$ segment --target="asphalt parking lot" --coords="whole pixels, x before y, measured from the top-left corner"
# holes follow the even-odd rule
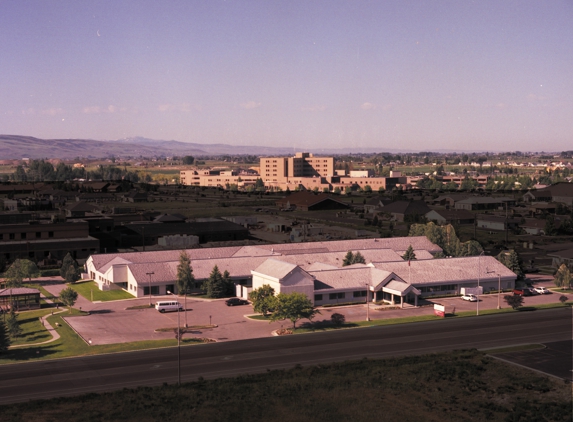
[[[529,350],[517,352],[510,352],[493,355],[497,358],[504,360],[564,379],[573,381],[573,371],[572,367],[573,357],[573,352],[572,341],[563,341],[544,344],[545,348],[537,350]]]
[[[167,339],[175,337],[173,332],[157,332],[156,329],[177,328],[177,312],[161,314],[152,308],[132,310],[126,308],[149,303],[149,298],[130,299],[110,302],[91,302],[79,295],[75,307],[91,313],[87,316],[66,317],[66,322],[87,342],[96,345],[149,340]],[[249,319],[245,316],[254,313],[251,305],[228,307],[224,304],[225,299],[213,300],[191,298],[187,299],[186,311],[180,314],[182,328],[185,323],[185,315],[189,326],[198,326],[217,325],[213,328],[190,329],[183,337],[209,338],[219,342],[254,338],[269,337],[274,329],[291,326],[290,321],[284,321],[271,323]],[[434,299],[433,302],[446,305],[446,313],[466,311],[473,311],[496,308],[498,301],[497,295],[481,295],[479,303],[463,301],[459,297]],[[369,313],[370,319],[381,319],[434,314],[432,305],[415,308],[409,304],[403,309],[383,310],[378,306],[370,304]],[[336,312],[343,314],[348,322],[366,320],[366,306],[361,305],[327,308],[320,309],[321,314],[317,315],[313,321],[329,320],[331,315]],[[553,302],[558,300],[559,294],[533,296],[524,298],[524,305]],[[56,295],[65,288],[65,284],[47,284],[44,288]],[[152,303],[161,300],[171,300],[172,296],[152,296]],[[501,295],[500,303],[503,308],[507,307]],[[182,296],[179,301],[184,304]]]

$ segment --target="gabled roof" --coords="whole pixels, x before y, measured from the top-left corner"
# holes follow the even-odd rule
[[[478,279],[478,271],[480,280],[497,280],[498,274],[503,278],[510,278],[514,279],[518,276],[493,257],[487,256],[475,257],[449,258],[437,259],[422,261],[410,261],[410,267],[406,261],[400,262],[374,263],[375,267],[381,269],[395,273],[401,278],[407,282],[415,285],[428,284],[434,284],[442,282],[467,281],[473,281]]]
[[[19,288],[14,288],[10,289],[10,288],[0,290],[0,297],[4,297],[12,295],[13,296],[29,294],[40,294],[40,291],[37,289],[21,287],[17,287]]]
[[[265,275],[281,280],[297,268],[297,265],[287,262],[277,260],[272,258],[268,258],[260,265],[253,270],[252,273],[257,273]]]

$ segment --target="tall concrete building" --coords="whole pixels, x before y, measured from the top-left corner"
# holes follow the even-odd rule
[[[334,164],[334,157],[315,157],[312,153],[299,152],[293,157],[266,157],[260,159],[260,174],[264,184],[283,183],[287,182],[289,178],[308,177],[327,177],[335,175]]]

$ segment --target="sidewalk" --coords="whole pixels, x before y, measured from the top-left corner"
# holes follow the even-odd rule
[[[13,349],[34,346],[46,344],[53,342],[60,338],[60,336],[56,329],[48,322],[47,317],[54,315],[53,310],[51,315],[46,315],[40,318],[42,324],[52,336],[52,339],[37,343],[28,343],[14,346],[10,346],[9,349]],[[47,298],[41,293],[41,297],[47,304],[53,304],[53,301]],[[68,308],[63,308],[55,313],[57,314],[65,312]]]

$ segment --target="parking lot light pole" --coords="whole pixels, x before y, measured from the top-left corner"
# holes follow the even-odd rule
[[[369,314],[369,283],[366,283],[366,317],[366,321],[370,321]]]
[[[481,265],[481,256],[486,252],[484,251],[483,251],[479,254],[478,259],[478,268],[477,287],[477,293],[476,298],[477,296],[476,307],[476,315],[479,316],[479,295],[480,289],[479,291],[480,285]]]
[[[497,309],[501,309],[500,303],[501,289],[501,276],[498,272],[498,302]]]
[[[178,349],[178,384],[180,387],[181,383],[181,365],[180,344],[181,335],[180,322],[180,306],[177,307],[178,323],[177,331]],[[173,293],[168,290],[167,289],[167,294],[171,295],[175,295]]]
[[[154,272],[148,272],[145,274],[149,276],[149,305],[151,308],[151,276],[154,275]]]

